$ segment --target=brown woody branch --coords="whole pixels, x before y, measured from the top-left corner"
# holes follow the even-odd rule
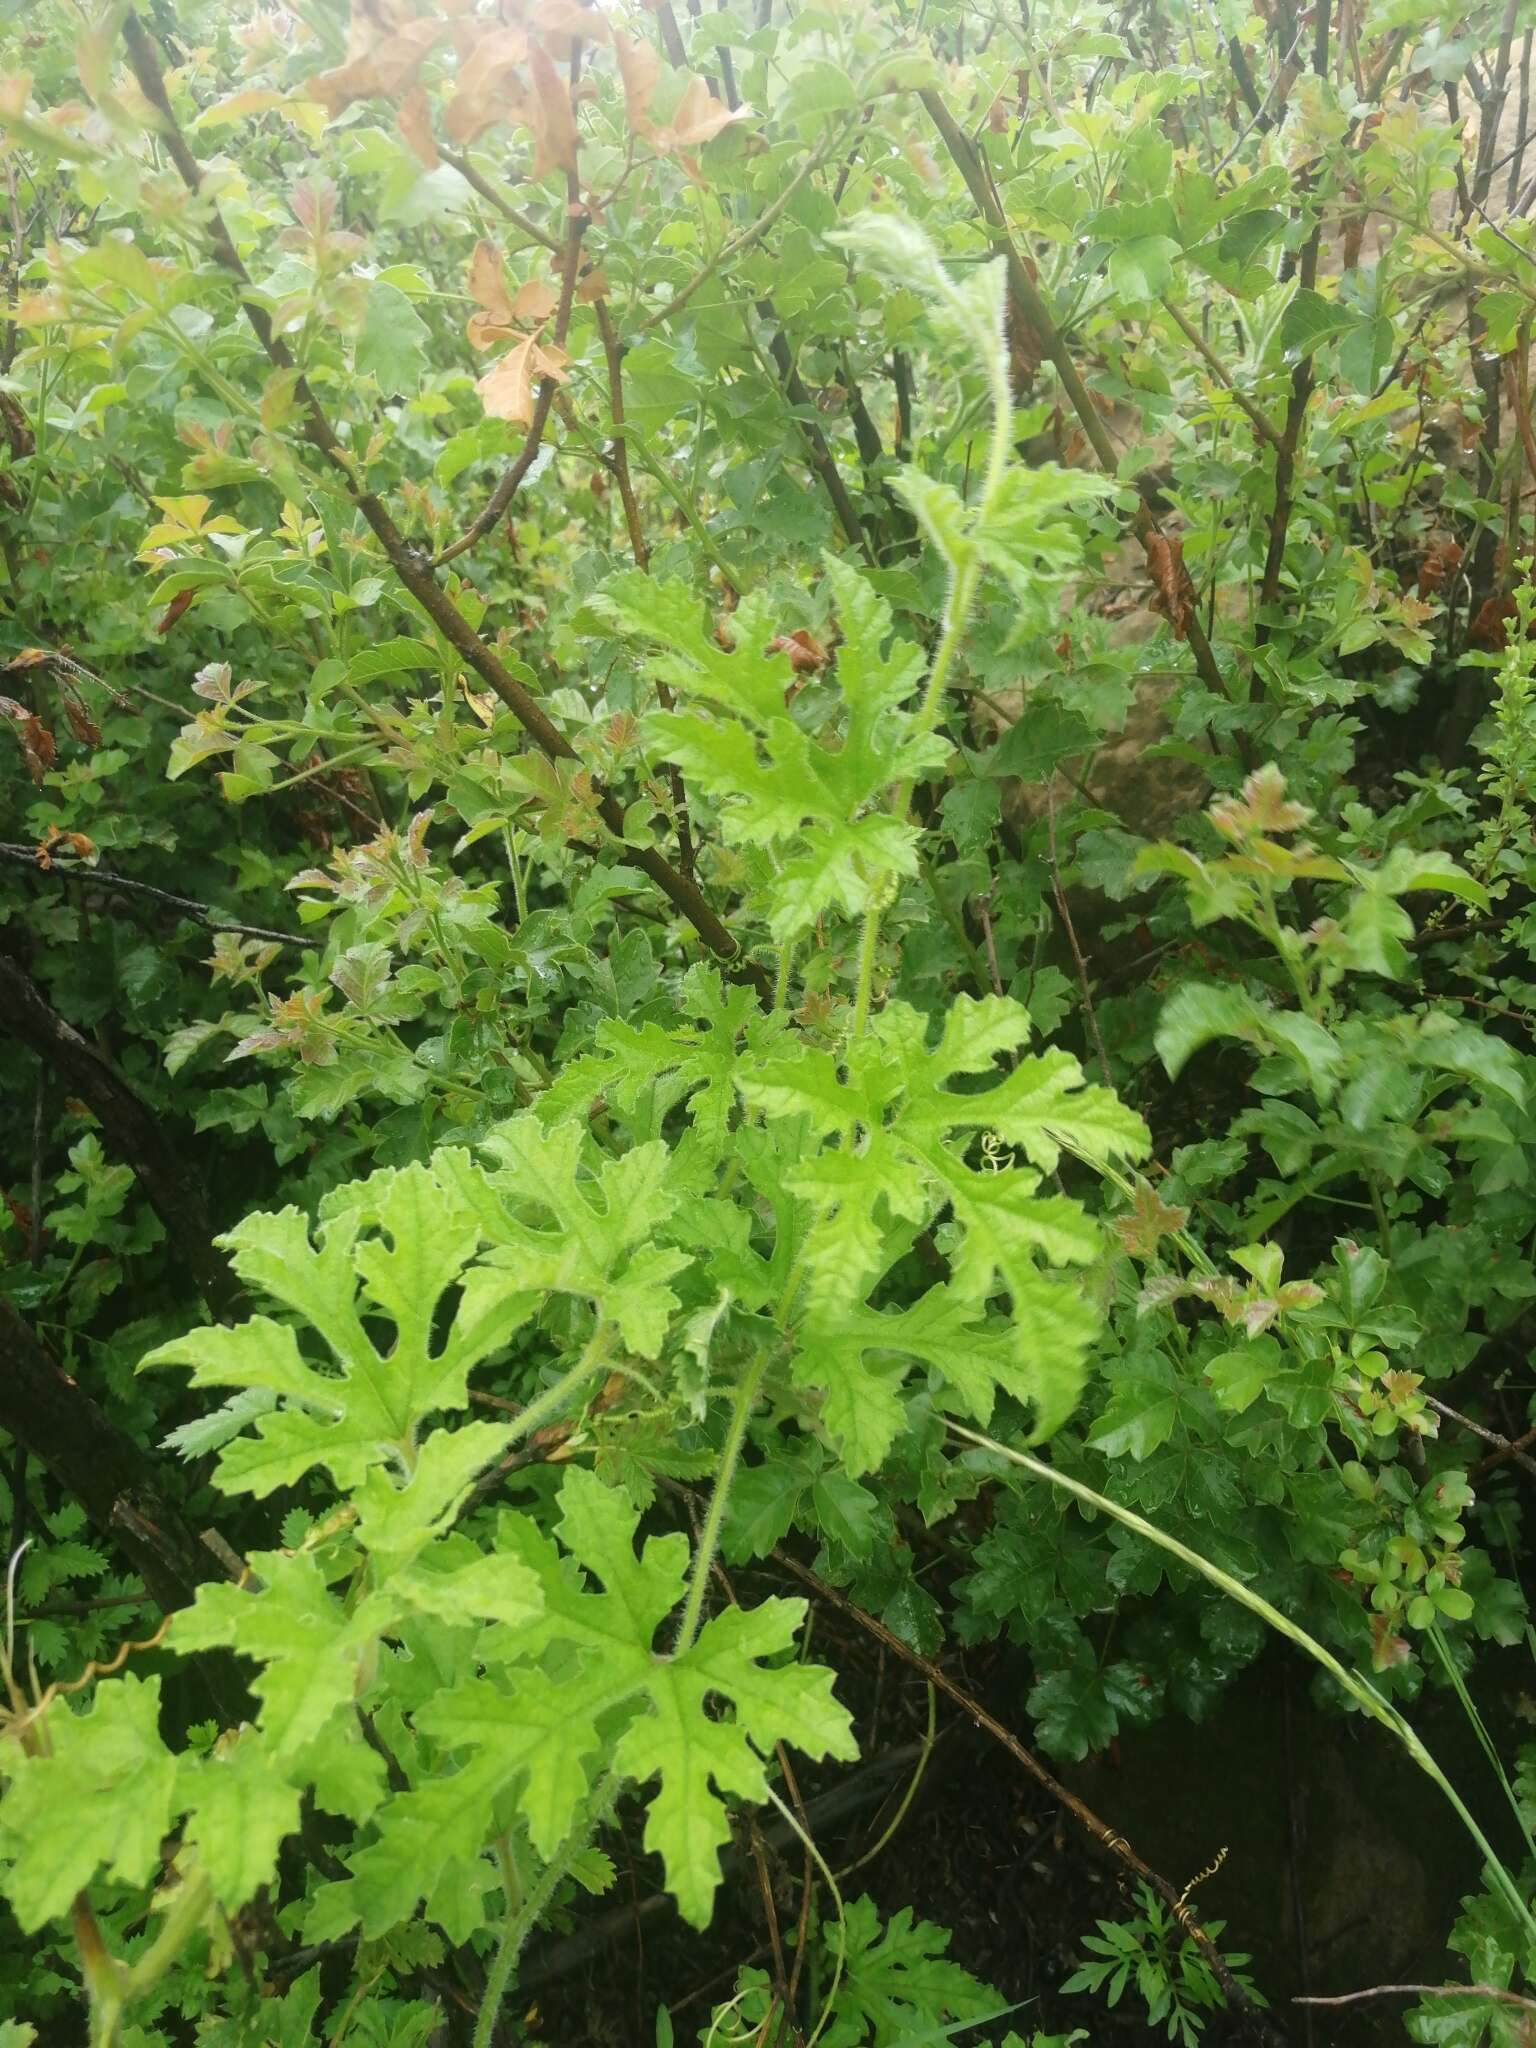
[[[485,505],[466,531],[437,555],[431,566],[438,570],[473,546],[499,523],[538,456],[559,383],[557,375],[547,373],[541,381],[524,443]],[[562,349],[569,331],[579,267],[582,241],[589,217],[582,203],[578,168],[574,160],[567,171],[567,232],[563,250],[560,293],[552,337],[553,347]],[[580,43],[573,45],[570,87],[573,105],[580,61]]]
[[[800,376],[785,333],[777,323],[777,313],[770,299],[757,301],[757,314],[770,325],[769,351],[785,391],[796,413],[810,465],[826,492],[848,544],[859,548],[872,560],[867,537],[829,445],[815,416],[814,400]]]
[[[1170,299],[1164,298],[1161,302],[1162,308],[1206,364],[1221,387],[1227,391],[1248,419],[1259,439],[1277,451],[1281,443],[1280,433],[1255,402],[1239,389],[1219,357],[1202,335]]]
[[[102,867],[78,866],[54,859],[46,869],[40,864],[36,847],[0,841],[0,859],[26,868],[32,875],[47,876],[58,882],[74,881],[108,891],[127,892],[141,896],[191,918],[215,932],[221,931],[288,948],[301,949],[312,943],[296,935],[233,921],[211,906]]]
[[[123,1555],[142,1580],[147,1596],[167,1613],[190,1604],[199,1583],[227,1576],[216,1554],[193,1534],[163,1487],[154,1461],[58,1366],[13,1306],[0,1298],[0,1427],[44,1466],[63,1489],[80,1504],[93,1526]]]
[[[626,434],[622,367],[623,348],[605,302],[598,300],[595,309],[607,372],[610,421],[615,431],[605,460],[618,488],[633,559],[642,573],[649,574],[650,550],[643,529],[629,464]],[[679,862],[685,875],[693,875],[696,856],[684,783],[680,769],[671,762],[663,768],[671,792],[677,824]],[[669,687],[658,679],[655,685],[661,705],[670,710],[675,702]]]
[[[1307,353],[1293,369],[1285,422],[1276,451],[1273,484],[1274,497],[1259,595],[1259,610],[1277,602],[1295,493],[1296,466],[1304,424],[1315,382],[1314,357]],[[1332,0],[1318,0],[1314,21],[1313,70],[1319,78],[1327,78]],[[1314,290],[1323,228],[1319,217],[1304,246],[1299,267],[1300,289]],[[1255,629],[1255,643],[1262,644],[1268,639],[1269,627],[1261,618]],[[1301,182],[1304,193],[1311,180],[1304,173]]]
[[[926,88],[919,95],[1007,262],[1010,289],[1021,317],[1037,338],[1044,354],[1052,363],[1098,462],[1110,476],[1118,474],[1118,456],[1103,422],[1059,330],[1018,249],[974,143],[962,131],[939,92]],[[1215,695],[1229,695],[1209,640],[1197,615],[1190,613],[1186,638],[1202,680]],[[1145,495],[1138,491],[1139,503],[1132,527],[1145,548],[1149,539],[1160,535],[1160,524]]]
[[[340,474],[355,507],[375,535],[396,576],[448,642],[512,712],[540,750],[553,762],[577,762],[580,756],[529,691],[509,671],[436,581],[429,556],[406,541],[380,497],[363,486],[355,465],[282,338],[276,334],[217,206],[204,201],[206,228],[215,257],[236,284],[247,319],[273,366],[293,374],[304,437]],[[644,871],[717,956],[737,964],[736,971],[753,986],[766,1007],[772,1001],[771,980],[757,963],[739,959],[740,947],[693,880],[651,848],[625,848],[626,861]],[[201,172],[171,109],[153,44],[135,14],[129,11],[122,24],[126,47],[138,85],[157,117],[166,149],[190,194],[202,200]],[[600,793],[597,810],[607,830],[622,838],[623,810],[610,794]]]
[[[553,254],[561,254],[563,246],[557,237],[547,232],[506,198],[477,168],[466,154],[458,154],[440,143],[436,146],[440,157],[464,179],[477,194],[532,240]]]
[[[181,1259],[214,1315],[226,1320],[243,1305],[243,1293],[228,1262],[213,1242],[202,1185],[194,1168],[182,1157],[157,1116],[126,1081],[78,1031],[52,1008],[34,982],[15,962],[0,955],[0,1029],[24,1045],[61,1077],[70,1092],[82,1100],[102,1125],[108,1148],[132,1168]]]
[[[817,1598],[841,1612],[915,1670],[996,1741],[1043,1787],[1096,1843],[1164,1900],[1219,1982],[1230,2007],[1265,2029],[1265,2039],[1282,2039],[1232,1973],[1223,1956],[1174,1886],[1140,1858],[1127,1841],[1054,1777],[1017,1736],[937,1664],[910,1648],[898,1635],[784,1550],[777,1548],[771,1553],[774,1561],[807,1586]]]

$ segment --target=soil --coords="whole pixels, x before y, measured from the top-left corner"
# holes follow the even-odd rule
[[[1333,1995],[1400,1981],[1465,1981],[1465,1965],[1444,1950],[1461,1896],[1477,1887],[1479,1859],[1443,1796],[1381,1729],[1313,1700],[1307,1667],[1278,1644],[1231,1691],[1203,1726],[1170,1717],[1061,1775],[1151,1865],[1181,1887],[1226,1855],[1190,1896],[1203,1921],[1225,1920],[1222,1947],[1252,1954],[1250,1969],[1292,2048],[1367,2048],[1404,2041],[1402,1997],[1331,2011],[1295,2006],[1297,1993]],[[1129,1994],[1117,2010],[1060,1991],[1097,1919],[1121,1917],[1129,1906],[1119,1867],[1093,1846],[989,1737],[940,1700],[937,1743],[917,1796],[885,1848],[845,1883],[848,1897],[866,1890],[887,1915],[903,1906],[954,1931],[950,1955],[1019,2008],[1008,2020],[954,2037],[958,2042],[1085,2028],[1092,2044],[1161,2042]],[[633,1838],[610,1844],[621,1874],[610,1900],[583,1908],[576,1925],[604,1929],[600,1945],[555,1941],[529,1963],[531,2040],[650,2048],[661,2004],[668,2005],[679,2045],[699,2039],[743,1960],[767,1962],[766,1921],[750,1855],[737,1858],[707,1935],[691,1934],[659,1898],[659,1873]],[[862,1666],[868,1690],[859,1727],[866,1757],[899,1750],[901,1767],[871,1781],[866,1798],[815,1828],[819,1849],[837,1869],[878,1842],[898,1805],[927,1713],[922,1680],[843,1642],[834,1661]],[[1512,1821],[1455,1698],[1426,1694],[1411,1718],[1500,1851],[1513,1858]],[[1512,1651],[1479,1662],[1479,1704],[1505,1756],[1520,1738],[1531,1664]],[[964,1680],[992,1712],[1027,1735],[1028,1666],[1009,1651],[972,1653]],[[778,1916],[787,1938],[799,1912],[800,1853],[788,1843],[768,1856]],[[1208,2048],[1253,2037],[1219,2013],[1203,2035]],[[851,1777],[805,1772],[801,1790],[813,1802]]]

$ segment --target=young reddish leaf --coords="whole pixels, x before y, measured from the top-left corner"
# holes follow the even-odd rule
[[[1153,1256],[1161,1239],[1182,1229],[1189,1220],[1189,1210],[1164,1204],[1156,1191],[1148,1182],[1138,1176],[1130,1212],[1114,1220],[1114,1228],[1127,1252],[1142,1259]]]
[[[1313,815],[1310,808],[1285,798],[1285,778],[1277,765],[1270,763],[1252,772],[1243,783],[1240,797],[1222,799],[1208,808],[1207,815],[1218,832],[1230,839],[1239,840],[1255,835],[1269,836],[1299,830]]]

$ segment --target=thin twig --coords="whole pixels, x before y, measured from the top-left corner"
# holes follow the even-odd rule
[[[959,127],[941,94],[929,88],[918,93],[1007,263],[1010,288],[1020,314],[1054,368],[1100,465],[1111,477],[1118,476],[1119,457],[1063,337],[1012,236],[1006,217],[975,145]],[[1203,684],[1223,701],[1229,693],[1202,623],[1193,614],[1188,622],[1187,641]],[[1161,532],[1157,518],[1144,493],[1140,493],[1133,529],[1144,546]]]
[[[1452,1997],[1479,1997],[1536,2013],[1536,2002],[1502,1988],[1483,1983],[1467,1985],[1438,1985],[1423,1983],[1403,1983],[1378,1985],[1347,1994],[1327,1996],[1316,1995],[1294,1999],[1292,2003],[1322,2007],[1344,2007],[1387,1996]]]
[[[1280,444],[1280,433],[1253,401],[1236,386],[1220,359],[1201,334],[1168,298],[1160,301],[1164,310],[1209,367],[1219,383],[1233,398],[1264,442],[1277,450]]]
[[[1055,823],[1055,795],[1053,787],[1048,794],[1047,812],[1049,859],[1054,900],[1070,946],[1083,999],[1085,1017],[1105,1086],[1110,1088],[1114,1085],[1106,1050],[1097,1021],[1087,963],[1078,939],[1060,877],[1057,853]]]
[[[1016,1735],[938,1665],[911,1648],[889,1628],[788,1553],[776,1547],[772,1558],[810,1589],[818,1599],[840,1611],[922,1675],[998,1743],[1058,1802],[1099,1845],[1110,1852],[1128,1872],[1151,1887],[1167,1904],[1220,1983],[1231,2009],[1245,2014],[1273,2040],[1277,2034],[1228,1967],[1218,1948],[1192,1913],[1178,1889],[1137,1855],[1128,1842],[1055,1778]]]
[[[727,240],[677,292],[638,328],[636,337],[639,341],[677,314],[718,270],[761,240],[782,215],[807,179],[833,156],[854,123],[851,118],[826,137],[818,149],[809,154],[791,180],[756,220]]]
[[[191,917],[213,931],[223,931],[301,951],[312,942],[293,934],[237,922],[210,906],[104,868],[67,864],[56,859],[45,869],[39,864],[36,849],[15,843],[0,842],[0,858],[23,866],[38,876],[48,875],[59,880],[75,880],[105,889],[139,894]]]
[[[29,1253],[29,1262],[34,1270],[40,1268],[43,1259],[42,1196],[43,1161],[48,1070],[46,1062],[39,1061],[34,1094],[31,1162]]]
[[[543,377],[523,444],[484,507],[463,534],[438,553],[431,566],[437,570],[464,553],[499,523],[537,458],[557,390],[559,378],[552,371]],[[581,245],[589,217],[582,203],[579,175],[574,157],[567,171],[567,233],[563,251],[560,294],[551,338],[554,349],[561,350],[568,336],[580,259]],[[575,93],[579,77],[580,43],[573,45],[570,76],[573,124]]]
[[[1424,1393],[1424,1401],[1440,1415],[1456,1423],[1495,1448],[1503,1459],[1512,1459],[1536,1478],[1536,1461],[1519,1447],[1527,1438],[1517,1443],[1479,1423],[1432,1395]]]
[[[462,156],[439,144],[438,152],[444,162],[457,171],[474,190],[512,224],[551,253],[560,254],[563,246],[559,239],[541,228],[527,215],[515,206],[481,174],[466,156]]]
[[[598,300],[595,311],[606,363],[610,420],[614,432],[605,460],[618,488],[632,554],[641,573],[649,574],[650,550],[643,529],[628,458],[622,369],[623,347],[605,302]],[[679,863],[684,875],[693,876],[696,856],[686,790],[681,772],[674,762],[664,766],[676,819]],[[675,701],[669,686],[658,678],[654,685],[663,709],[672,710]]]

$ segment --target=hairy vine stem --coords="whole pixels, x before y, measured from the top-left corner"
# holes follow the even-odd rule
[[[528,1937],[545,1912],[573,1862],[611,1812],[617,1798],[618,1780],[611,1772],[601,1780],[587,1801],[587,1810],[517,1908],[510,1909],[488,1976],[473,2036],[472,2048],[493,2048],[498,2016]]]
[[[708,1581],[718,1547],[729,1496],[752,1411],[766,1374],[770,1353],[760,1351],[738,1389],[704,1524],[699,1536],[672,1655],[684,1656],[697,1638]]]

